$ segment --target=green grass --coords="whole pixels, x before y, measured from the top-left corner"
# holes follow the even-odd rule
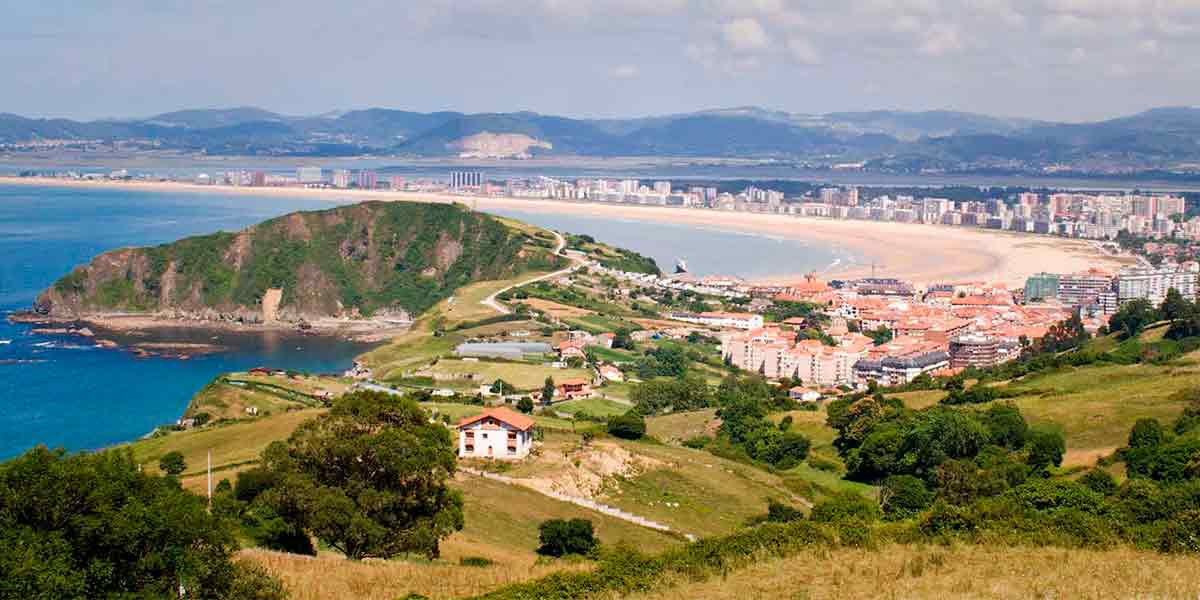
[[[432,413],[449,415],[452,422],[482,413],[485,407],[476,405],[453,403],[426,402],[420,405]],[[575,430],[594,429],[596,425],[588,423],[576,423],[572,420],[540,414],[535,412],[532,417],[537,425],[544,428],[569,431]]]
[[[608,348],[600,346],[590,346],[586,349],[595,355],[597,359],[604,361],[615,363],[621,363],[632,362],[637,359],[634,354],[626,350]]]
[[[1138,418],[1148,417],[1160,419],[1166,425],[1183,411],[1184,404],[1170,401],[1168,397],[1179,390],[1200,385],[1200,369],[1193,354],[1172,367],[1146,364],[1089,366],[1036,375],[1011,383],[1006,387],[1021,394],[1012,399],[1031,423],[1054,422],[1063,425],[1068,451],[1066,464],[1091,464],[1098,455],[1109,453],[1125,443],[1129,431]]]
[[[587,399],[575,400],[555,405],[554,410],[565,413],[574,414],[581,412],[585,412],[590,415],[600,417],[605,417],[624,414],[630,410],[631,406],[600,398],[589,398]]]
[[[163,455],[172,451],[182,452],[187,465],[186,475],[202,473],[207,465],[207,454],[211,451],[214,471],[256,461],[262,450],[273,441],[285,439],[303,422],[324,412],[318,408],[281,414],[252,421],[174,433],[163,436],[141,440],[128,444],[133,451],[135,459],[151,470],[157,470],[157,461]]]

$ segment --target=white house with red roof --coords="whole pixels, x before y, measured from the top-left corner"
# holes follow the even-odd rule
[[[518,460],[527,456],[532,448],[535,422],[531,417],[503,407],[485,409],[481,414],[462,419],[457,425],[458,437],[458,458],[484,458],[504,460]]]

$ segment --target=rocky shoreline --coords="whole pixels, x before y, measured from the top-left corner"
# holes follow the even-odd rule
[[[362,343],[372,343],[384,341],[407,330],[410,323],[395,321],[355,319],[321,319],[295,322],[249,323],[232,320],[200,318],[193,316],[150,314],[96,314],[67,317],[46,314],[35,311],[14,312],[8,316],[9,322],[34,325],[30,332],[45,335],[71,336],[92,339],[97,347],[112,349],[126,349],[138,358],[158,357],[186,360],[193,356],[228,351],[228,347],[218,344],[166,340],[150,342],[127,341],[119,342],[110,338],[136,338],[173,330],[189,330],[220,333],[258,333],[277,332],[304,335],[335,336]]]

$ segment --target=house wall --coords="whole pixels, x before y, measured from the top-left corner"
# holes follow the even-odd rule
[[[485,420],[459,430],[458,450],[458,457],[466,458],[520,459],[528,455],[532,445],[532,430],[526,431],[520,431],[504,423],[497,423],[500,428],[484,428]],[[511,432],[516,434],[516,452],[511,454],[508,450],[508,435]],[[467,431],[473,432],[473,436],[468,436]],[[468,445],[474,447],[468,451]],[[469,445],[468,440],[473,437]]]

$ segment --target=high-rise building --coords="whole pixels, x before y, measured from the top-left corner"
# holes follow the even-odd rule
[[[983,369],[993,367],[1001,362],[1000,343],[999,338],[978,334],[967,334],[952,338],[949,342],[950,368],[976,368]]]
[[[323,180],[323,175],[321,167],[299,167],[297,170],[298,181],[302,184],[312,184],[321,183]]]
[[[351,179],[351,175],[350,171],[343,169],[338,169],[333,172],[332,181],[334,187],[339,188],[346,188],[350,187]]]
[[[1058,299],[1063,303],[1069,306],[1081,305],[1098,300],[1104,294],[1112,291],[1113,285],[1113,278],[1108,274],[1094,270],[1059,276],[1058,289]]]
[[[483,181],[482,173],[477,171],[455,171],[450,173],[449,186],[452,189],[475,188],[481,187]]]
[[[256,171],[252,173],[251,180],[251,185],[255,187],[262,187],[266,186],[266,176],[265,172],[261,171]]]
[[[1042,272],[1028,277],[1025,284],[1024,293],[1024,297],[1027,302],[1042,300],[1058,300],[1060,275]]]
[[[1118,301],[1123,303],[1137,299],[1145,299],[1156,306],[1162,303],[1169,289],[1176,289],[1186,300],[1195,301],[1197,297],[1198,276],[1200,276],[1200,264],[1187,262],[1186,266],[1176,265],[1169,265],[1156,268],[1128,268],[1121,271],[1117,280]]]
[[[392,176],[390,179],[390,186],[393,191],[403,191],[406,185],[405,178],[400,176]]]
[[[374,171],[366,170],[359,170],[357,178],[357,186],[361,189],[374,190],[377,183],[377,175]]]
[[[672,190],[672,185],[670,181],[657,181],[653,183],[653,189],[657,194],[667,195],[671,194]]]

